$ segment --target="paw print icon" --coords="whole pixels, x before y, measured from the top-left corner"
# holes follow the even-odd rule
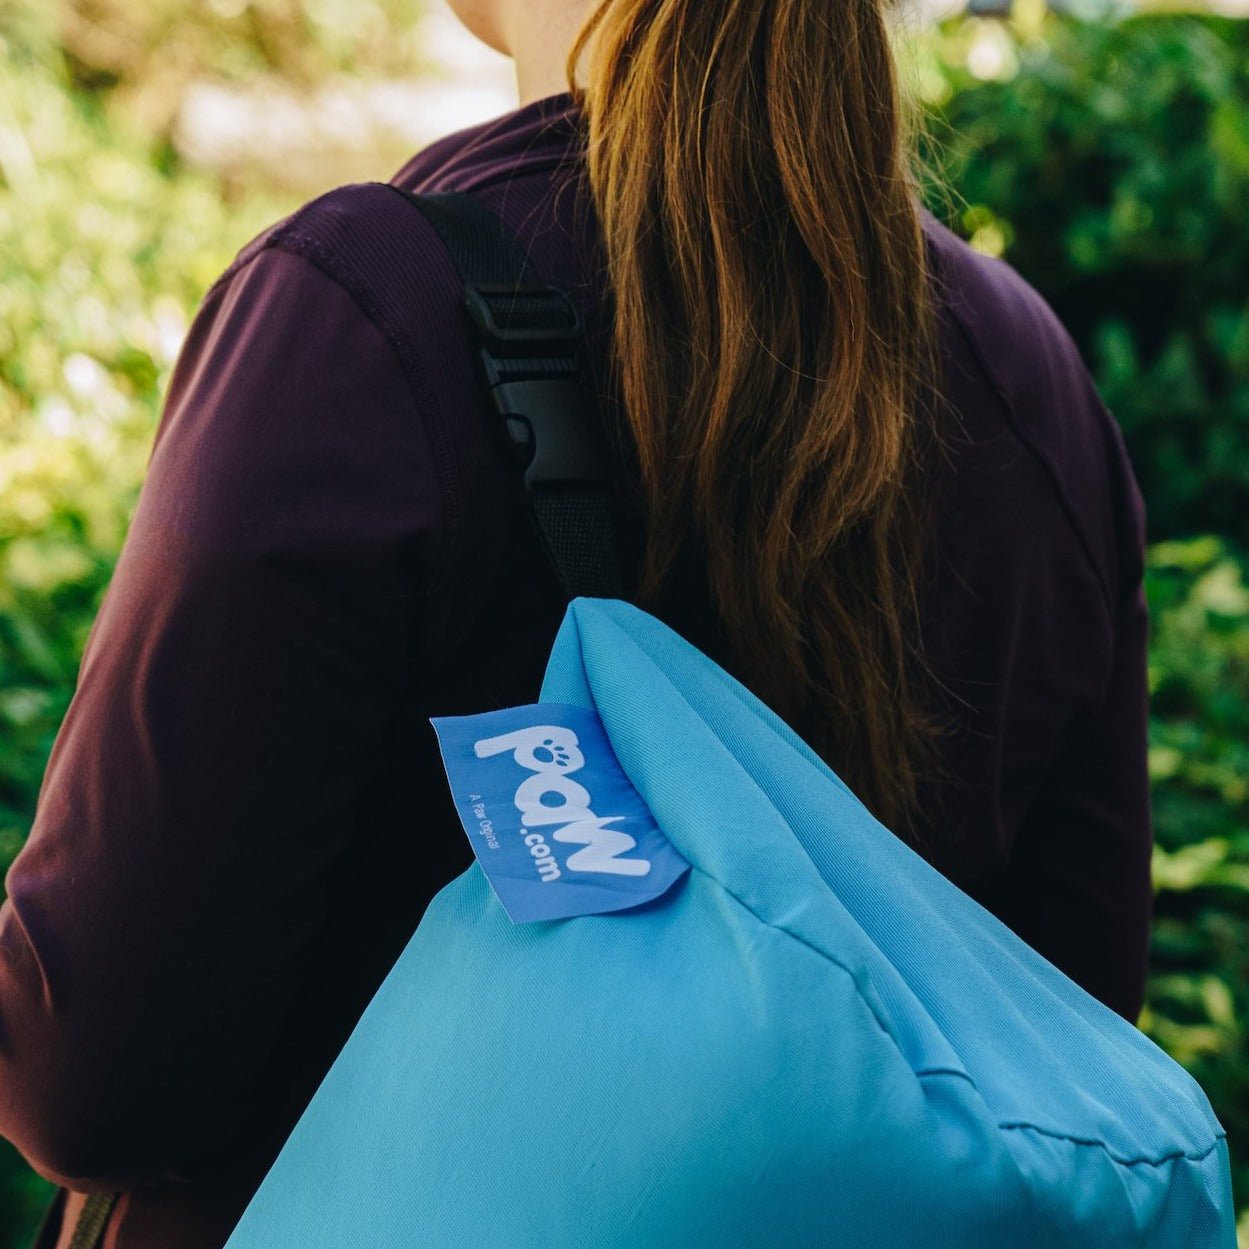
[[[535,773],[561,776],[579,770],[586,762],[576,733],[566,727],[549,723],[524,728],[495,737],[479,740],[473,745],[476,758],[487,758],[509,751],[519,766]]]
[[[544,769],[549,768],[555,770],[565,771],[570,769],[572,765],[572,756],[569,750],[551,738],[547,738],[532,748],[532,754],[536,762],[542,765]]]

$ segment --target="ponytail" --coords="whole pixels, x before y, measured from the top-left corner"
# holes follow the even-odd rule
[[[701,553],[711,594],[738,676],[810,740],[882,820],[904,831],[932,733],[915,692],[915,594],[921,521],[916,503],[914,409],[931,338],[924,250],[911,167],[912,140],[902,111],[881,0],[605,0],[578,37],[568,71],[586,54],[585,87],[574,87],[588,124],[588,181],[603,235],[613,300],[613,366],[639,472],[648,527],[640,598],[656,600],[691,541]]]

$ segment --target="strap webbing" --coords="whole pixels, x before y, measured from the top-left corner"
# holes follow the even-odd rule
[[[97,1193],[89,1196],[81,1209],[70,1243],[70,1249],[97,1249],[109,1217],[117,1198],[117,1194],[105,1194]]]
[[[524,466],[530,516],[549,561],[567,596],[620,597],[622,589],[609,468],[597,406],[583,382],[584,334],[580,314],[566,294],[541,282],[519,243],[495,214],[467,194],[413,195],[393,187],[428,218],[464,281],[466,306],[477,343],[482,380],[502,421],[507,441]]]
[[[394,188],[417,205],[439,235],[465,283],[522,287],[540,286],[518,241],[506,228],[502,220],[473,197],[465,193],[411,194]]]

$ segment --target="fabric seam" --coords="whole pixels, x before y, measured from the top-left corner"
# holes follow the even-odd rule
[[[336,263],[332,253],[318,240],[300,231],[293,224],[277,228],[257,249],[226,272],[210,290],[235,276],[270,249],[282,251],[305,260],[346,293],[388,344],[396,358],[423,435],[429,442],[434,452],[432,457],[440,484],[439,509],[442,521],[441,551],[435,558],[438,584],[442,586],[458,552],[460,485],[446,429],[434,434],[421,414],[433,404],[425,390],[419,363],[405,340],[401,330],[382,314],[365,287],[346,278]]]
[[[979,1091],[973,1078],[965,1071],[955,1068],[936,1067],[919,1069],[914,1068],[905,1056],[897,1039],[866,995],[853,971],[845,964],[827,951],[789,929],[763,917],[731,888],[704,868],[691,863],[690,870],[710,881],[760,924],[791,939],[846,975],[850,980],[859,998],[883,1034],[894,1046],[907,1068],[918,1079],[934,1076],[953,1076],[966,1081]]]
[[[1042,468],[1061,509],[1100,590],[1112,633],[1116,609],[1115,595],[1107,575],[1099,566],[1083,527],[1079,523],[1069,497],[1054,466],[1029,434],[1025,432],[1017,416],[1015,405],[993,369],[989,365],[963,313],[953,297],[947,297],[944,305],[981,371],[1001,404],[1012,434]]]
[[[1064,1141],[1074,1145],[1101,1148],[1114,1163],[1127,1167],[1144,1166],[1159,1167],[1178,1160],[1197,1162],[1202,1161],[1217,1149],[1226,1137],[1226,1131],[1220,1128],[1209,1146],[1195,1154],[1179,1149],[1157,1157],[1123,1158],[1114,1153],[1106,1143],[1097,1138],[1082,1138],[1049,1129],[1027,1122],[1003,1121],[996,1125],[1002,1131],[1027,1131],[1049,1138]]]
[[[984,1096],[970,1073],[956,1069],[940,1067],[917,1070],[910,1065],[897,1040],[868,999],[851,969],[827,951],[782,925],[764,918],[729,887],[709,872],[695,864],[690,864],[691,869],[712,882],[760,924],[793,940],[845,974],[850,980],[857,994],[883,1034],[890,1040],[908,1068],[919,1080],[944,1076],[956,1077],[965,1081],[979,1094],[983,1103]],[[999,1120],[994,1123],[999,1131],[1027,1131],[1076,1145],[1100,1148],[1113,1163],[1127,1167],[1143,1165],[1157,1167],[1176,1160],[1201,1161],[1218,1148],[1226,1133],[1221,1128],[1209,1146],[1195,1153],[1180,1149],[1158,1157],[1124,1158],[1115,1153],[1107,1143],[1098,1138],[1082,1138],[1022,1121]]]
[[[434,406],[429,394],[417,394],[425,389],[419,365],[401,330],[384,317],[364,287],[336,272],[333,255],[317,240],[293,228],[272,239],[269,246],[284,247],[288,240],[294,245],[286,249],[311,260],[353,298],[364,314],[388,341],[396,355],[418,414]],[[430,441],[439,443],[439,454],[434,457],[437,471],[442,479],[443,542],[447,550],[446,558],[439,560],[440,574],[453,565],[452,553],[458,554],[460,535],[461,484],[450,446],[449,431],[443,426]],[[420,420],[426,437],[430,438],[430,423]]]

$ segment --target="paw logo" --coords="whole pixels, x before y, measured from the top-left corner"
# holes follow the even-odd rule
[[[472,749],[479,760],[507,753],[528,774],[515,790],[514,805],[521,814],[522,830],[554,828],[550,835],[553,841],[584,847],[568,855],[566,866],[571,872],[588,872],[640,877],[651,873],[650,860],[621,857],[637,847],[636,839],[614,826],[627,817],[620,815],[601,817],[592,808],[592,793],[570,776],[587,765],[576,732],[565,726],[546,724],[527,727],[494,737],[477,740]],[[533,857],[543,884],[562,878],[546,835],[526,830],[523,843]]]
[[[548,738],[532,748],[532,752],[535,760],[547,767],[551,767],[563,771],[569,769],[572,763],[571,755],[565,748],[552,739]]]

